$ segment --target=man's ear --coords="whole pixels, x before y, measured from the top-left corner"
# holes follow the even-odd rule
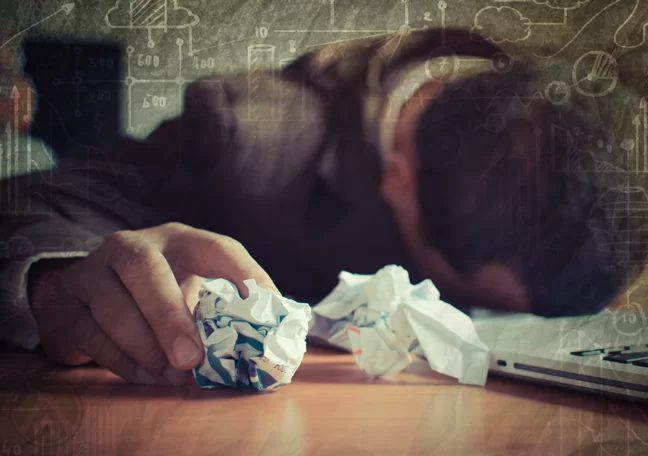
[[[411,200],[415,195],[413,167],[404,154],[400,153],[394,153],[388,157],[382,182],[381,189],[384,198],[393,206],[400,206]]]

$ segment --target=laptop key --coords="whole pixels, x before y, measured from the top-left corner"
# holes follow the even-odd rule
[[[638,348],[612,353],[602,358],[605,360],[614,362],[625,363],[631,363],[639,360],[648,359],[648,350],[645,349],[645,347],[636,347]]]
[[[619,347],[604,349],[604,353],[607,354],[613,354],[624,353],[628,351],[644,351],[648,348],[648,344],[639,344],[637,345],[627,346],[623,347]]]
[[[593,349],[577,351],[569,353],[576,356],[591,356],[596,355],[609,354],[615,352],[620,352],[626,350],[634,348],[630,346],[622,346],[620,347],[603,348],[597,349]]]
[[[591,349],[589,350],[575,351],[570,353],[571,355],[580,356],[590,356],[604,354],[604,350],[602,349]]]

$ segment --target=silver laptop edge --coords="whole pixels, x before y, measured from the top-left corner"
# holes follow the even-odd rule
[[[547,319],[526,314],[500,315],[472,315],[479,336],[491,351],[490,373],[612,396],[636,399],[648,402],[648,366],[606,360],[605,357],[617,352],[613,350],[581,356],[573,353],[592,350],[615,348],[619,351],[628,346],[638,347],[645,345],[648,352],[648,323],[642,310],[633,309],[636,314],[634,320],[626,318],[620,323],[628,309],[605,310],[595,316]],[[644,350],[635,348],[635,352]]]

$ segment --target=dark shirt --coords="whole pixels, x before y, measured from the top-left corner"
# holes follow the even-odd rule
[[[489,58],[500,49],[484,41],[477,41],[465,30],[419,30],[388,40],[367,39],[328,47],[306,54],[282,70],[212,76],[193,82],[186,91],[183,114],[160,125],[146,140],[127,139],[91,157],[64,159],[55,170],[16,178],[12,197],[0,195],[0,208],[5,215],[0,228],[0,239],[8,239],[0,263],[0,333],[4,339],[32,349],[38,342],[37,331],[26,300],[25,278],[30,264],[41,259],[86,255],[97,247],[107,235],[119,230],[135,230],[173,221],[227,235],[239,240],[274,280],[281,293],[314,304],[333,289],[340,271],[371,274],[387,264],[399,264],[409,270],[412,282],[422,280],[402,240],[390,210],[380,195],[381,163],[378,149],[365,135],[363,113],[365,97],[385,98],[380,83],[409,64],[434,56],[457,54]]]

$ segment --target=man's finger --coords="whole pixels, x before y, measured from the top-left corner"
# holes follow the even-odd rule
[[[114,236],[107,248],[114,248],[114,254],[108,254],[106,261],[118,276],[132,297],[151,328],[171,365],[178,369],[187,370],[197,366],[204,355],[204,348],[196,326],[185,302],[184,296],[166,259],[156,246],[149,244],[141,232],[120,234],[115,240]]]
[[[133,359],[157,379],[158,383],[169,383],[178,385],[185,375],[168,368],[168,360],[155,335],[133,298],[114,271],[101,263],[97,268],[88,268],[93,272],[80,272],[77,276],[78,285],[74,288],[80,295],[81,300],[89,307],[94,319],[104,332],[108,335],[121,351]]]
[[[270,277],[239,242],[231,238],[203,230],[188,227],[179,231],[167,241],[163,249],[164,255],[172,262],[202,277],[227,279],[235,284],[243,298],[248,297],[249,291],[243,282],[247,279],[255,279],[258,285],[281,296],[281,294]]]
[[[132,359],[126,355],[112,342],[108,336],[98,325],[94,320],[88,308],[80,307],[77,314],[77,318],[73,336],[79,349],[98,364],[108,369],[125,380],[134,383],[138,383],[151,384],[155,383],[155,379],[142,368]]]
[[[189,310],[192,314],[199,300],[199,291],[205,279],[189,272],[185,270],[177,264],[170,264],[173,272],[185,298],[185,301]]]

